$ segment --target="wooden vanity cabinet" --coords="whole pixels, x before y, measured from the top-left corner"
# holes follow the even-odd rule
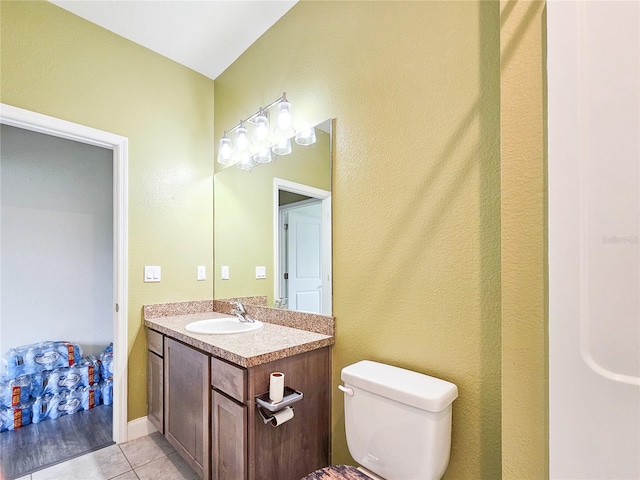
[[[165,422],[165,437],[201,478],[206,479],[210,476],[209,418],[210,396],[210,377],[209,356],[195,349],[166,336],[164,344]]]
[[[313,471],[329,464],[330,432],[330,347],[319,349],[245,369],[212,357],[212,475],[213,480],[298,480]],[[255,397],[269,391],[269,375],[275,371],[284,372],[286,385],[303,392],[303,399],[293,405],[294,418],[277,427],[264,423],[255,404]]]
[[[148,373],[147,377],[148,417],[151,423],[164,435],[164,386],[163,335],[155,331],[149,329],[147,332],[148,357],[147,364],[147,369]]]
[[[244,368],[201,351],[149,329],[148,334],[149,356],[149,418],[202,479],[227,480],[298,480],[313,471],[329,464],[330,452],[331,371],[329,346],[248,368]],[[303,393],[303,399],[293,405],[295,417],[277,427],[264,423],[255,404],[255,397],[269,391],[269,375],[274,371],[284,372],[286,385]]]

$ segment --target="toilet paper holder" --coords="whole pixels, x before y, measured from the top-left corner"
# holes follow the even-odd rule
[[[274,424],[275,419],[274,415],[295,403],[303,399],[303,393],[286,386],[284,388],[284,393],[282,401],[278,402],[271,402],[269,398],[269,391],[255,397],[255,401],[258,410],[265,424],[270,423]]]

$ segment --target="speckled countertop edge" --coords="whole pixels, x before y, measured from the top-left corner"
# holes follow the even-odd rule
[[[214,310],[212,300],[204,300],[200,301],[178,302],[173,303],[157,304],[143,305],[143,319],[162,317],[181,315],[196,313],[210,312]]]
[[[214,335],[198,334],[186,331],[184,327],[191,322],[210,318],[231,317],[230,315],[209,311],[169,316],[162,316],[144,319],[144,325],[150,328],[189,345],[243,367],[247,368],[334,344],[334,336],[263,322],[263,327],[258,330],[238,334]],[[145,305],[145,316],[147,310]]]

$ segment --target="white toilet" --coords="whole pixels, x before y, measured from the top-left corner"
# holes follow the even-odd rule
[[[346,479],[409,480],[424,480],[441,479],[448,466],[451,442],[452,403],[458,396],[457,386],[446,381],[397,367],[370,361],[361,361],[343,368],[341,376],[345,386],[338,386],[344,392],[345,404],[345,424],[348,447],[353,459],[360,464],[360,468],[341,466],[324,468],[309,475],[303,480]]]

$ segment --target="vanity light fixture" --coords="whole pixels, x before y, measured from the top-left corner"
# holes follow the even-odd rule
[[[242,170],[250,171],[257,165],[275,161],[277,156],[290,154],[292,150],[291,139],[295,137],[296,143],[300,145],[312,145],[316,140],[314,127],[305,129],[297,134],[292,123],[291,105],[287,100],[285,92],[281,97],[260,109],[225,132],[219,143],[217,162],[225,166],[235,165]],[[269,117],[271,108],[276,110],[275,127],[271,133]],[[235,142],[228,136],[235,131]]]
[[[305,146],[313,144],[316,142],[316,136],[314,127],[309,127],[302,130],[295,135],[295,142],[299,145]]]

